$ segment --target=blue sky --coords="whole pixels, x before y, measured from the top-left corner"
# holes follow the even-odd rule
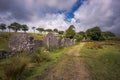
[[[70,19],[74,18],[74,12],[79,9],[79,8],[82,4],[84,0],[77,0],[75,4],[73,6],[69,12],[65,13],[66,19]]]
[[[120,31],[119,33],[120,27],[120,0],[0,0],[0,23],[4,23],[8,25],[9,25],[13,22],[17,22],[22,24],[26,24],[28,25],[30,30],[28,31],[31,31],[31,27],[35,26],[36,27],[42,27],[46,29],[49,28],[53,29],[56,28],[60,30],[66,30],[71,24],[75,26],[77,32],[78,31],[85,31],[89,28],[96,26],[98,26],[104,31],[111,31],[118,35],[120,35]]]

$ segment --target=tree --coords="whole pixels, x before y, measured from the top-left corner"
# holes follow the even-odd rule
[[[15,22],[10,25],[12,30],[14,30],[16,32],[21,29],[21,25],[19,23]]]
[[[36,27],[32,27],[32,28],[34,32],[35,35],[35,31]]]
[[[76,33],[74,37],[74,40],[75,38],[78,42],[81,41],[84,37],[83,36],[77,33]]]
[[[102,38],[101,33],[101,29],[100,28],[96,26],[96,27],[91,28],[86,31],[87,37],[88,37],[92,40],[100,40],[101,36]]]
[[[12,29],[12,27],[10,25],[8,26],[7,27],[9,31],[10,34],[10,29]]]
[[[66,38],[71,38],[71,40],[74,36],[76,32],[75,33],[74,27],[75,29],[74,25],[70,25],[70,26],[66,31],[66,36],[65,34]]]
[[[86,33],[82,31],[81,31],[79,32],[78,33],[78,34],[84,37],[86,37]]]
[[[102,32],[102,36],[106,39],[111,37],[115,37],[116,35],[113,33],[109,31],[105,31],[107,32]]]
[[[2,33],[5,29],[6,31],[6,24],[2,23],[0,24],[0,28],[2,31]]]
[[[41,34],[44,30],[44,28],[38,28],[35,30],[38,30]]]
[[[24,24],[25,25],[21,25],[22,32],[23,30],[26,34],[26,30],[27,32],[29,30],[28,26]]]
[[[58,29],[56,29],[52,30],[56,33],[58,33]]]
[[[58,31],[59,34],[64,34],[64,31]]]
[[[52,29],[46,29],[47,32],[52,32]]]

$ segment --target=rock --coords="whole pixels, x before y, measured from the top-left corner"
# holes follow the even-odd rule
[[[45,47],[57,47],[58,43],[57,38],[53,33],[48,33],[46,37],[43,39],[43,43]]]
[[[9,46],[12,51],[19,52],[23,51],[32,52],[34,48],[34,44],[35,46],[34,41],[33,36],[32,38],[29,34],[25,33],[23,34],[16,34],[12,36],[9,42]]]
[[[0,59],[2,59],[10,56],[11,52],[9,51],[4,50],[0,50]]]
[[[35,43],[34,48],[40,47],[43,47],[43,40],[34,40],[34,45]]]

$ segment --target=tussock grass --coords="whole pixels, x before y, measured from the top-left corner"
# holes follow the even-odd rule
[[[20,56],[14,56],[14,57],[7,59],[1,61],[3,61],[5,62],[0,64],[1,67],[0,68],[2,69],[3,73],[2,74],[4,75],[0,76],[2,80],[21,80],[25,77],[23,75],[27,68],[30,62],[30,59],[26,57]]]
[[[81,51],[83,53],[82,56],[86,64],[86,66],[90,74],[91,79],[89,80],[119,80],[120,78],[120,73],[119,75],[120,69],[120,47],[119,49],[120,45],[120,42],[116,41],[118,42],[114,41],[110,41],[106,42],[92,42],[86,43],[86,44]],[[92,46],[94,45],[101,46],[102,48],[102,49],[100,48],[92,47],[92,49],[87,47],[89,46],[88,45]]]

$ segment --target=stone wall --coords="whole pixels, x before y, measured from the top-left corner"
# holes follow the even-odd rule
[[[12,51],[17,52],[15,51],[19,52],[22,51],[26,51],[30,52],[33,51],[33,46],[35,46],[33,37],[32,37],[28,34],[16,34],[12,36],[9,42],[9,46]]]
[[[48,47],[57,47],[58,45],[58,39],[54,34],[50,33],[46,34],[48,35],[43,39],[43,46]]]
[[[47,48],[52,47],[57,47],[55,48],[60,47],[65,47],[76,44],[76,39],[63,38],[57,37],[53,34],[52,33],[48,33],[46,37],[42,40],[33,40],[35,39],[28,34],[16,34],[12,36],[9,42],[9,46],[11,50],[16,52],[23,51],[33,52],[35,48],[36,49],[38,47],[49,47]]]
[[[48,33],[48,34],[43,40],[43,46],[50,47],[65,47],[76,44],[76,39],[64,38],[57,37],[53,34],[52,33]]]

